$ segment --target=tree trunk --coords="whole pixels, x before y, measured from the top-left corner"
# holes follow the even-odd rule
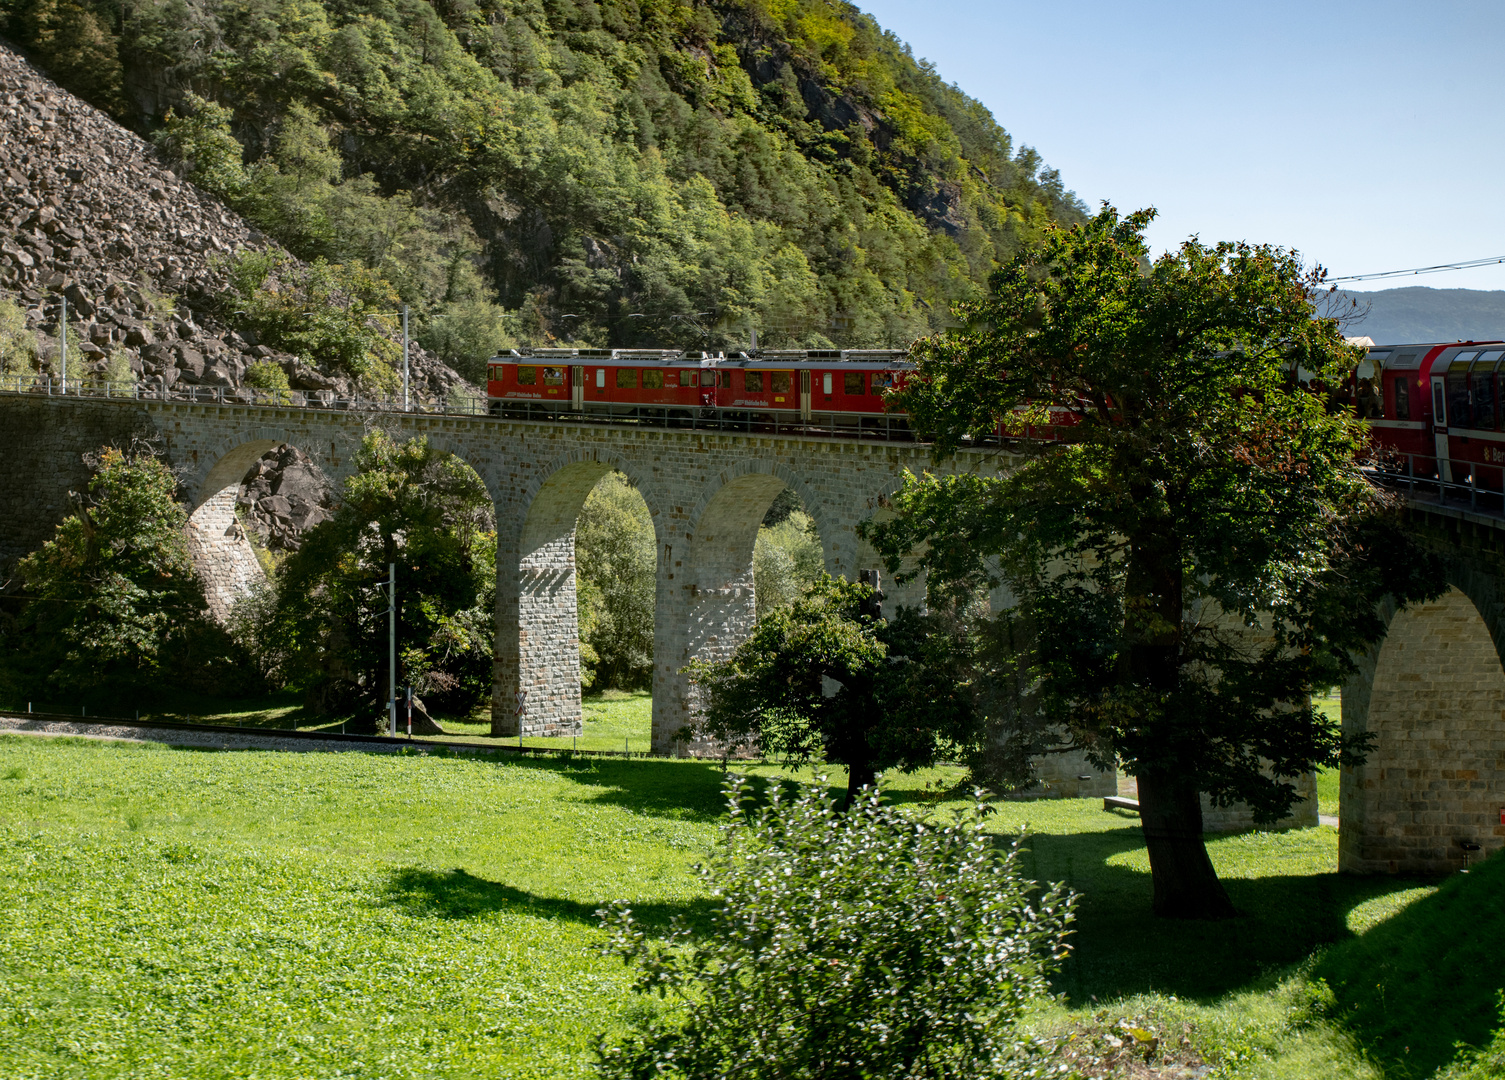
[[[849,775],[845,805],[845,809],[850,809],[853,805],[863,787],[871,787],[876,785],[876,772],[868,759],[848,764]]]
[[[1237,914],[1211,863],[1204,842],[1200,794],[1193,785],[1164,775],[1146,774],[1138,778],[1140,816],[1153,878],[1153,911],[1156,916],[1183,919],[1223,919]]]

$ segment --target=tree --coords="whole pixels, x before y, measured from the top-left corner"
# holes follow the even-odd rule
[[[1158,915],[1219,918],[1233,911],[1202,844],[1201,794],[1220,806],[1243,800],[1264,823],[1287,815],[1296,795],[1292,780],[1312,769],[1360,761],[1364,747],[1310,705],[1311,689],[1341,683],[1354,668],[1351,655],[1382,637],[1375,601],[1387,591],[1400,603],[1438,594],[1439,575],[1402,535],[1387,499],[1360,470],[1363,425],[1294,378],[1298,367],[1339,386],[1358,359],[1333,320],[1313,317],[1321,271],[1305,274],[1294,252],[1243,243],[1186,243],[1152,263],[1142,234],[1154,211],[1121,216],[1109,206],[1081,227],[1055,231],[995,273],[987,299],[960,308],[964,328],[917,345],[918,375],[902,396],[914,422],[944,454],[1007,423],[1040,425],[1056,414],[1053,441],[1017,440],[1009,448],[1025,460],[1001,476],[913,477],[897,499],[897,519],[864,529],[891,564],[914,550],[933,590],[967,591],[1002,583],[1018,598],[1000,642],[1021,693],[992,719],[1005,729],[1053,730],[1101,766],[1135,774]]]
[[[623,688],[645,687],[652,680],[656,558],[653,525],[645,501],[619,472],[602,479],[586,499],[575,528],[582,671],[588,685]]]
[[[966,664],[967,646],[946,633],[938,617],[902,608],[892,622],[875,617],[872,588],[822,576],[800,599],[765,615],[748,638],[725,661],[691,663],[691,677],[702,695],[703,716],[693,727],[694,735],[728,741],[756,738],[764,752],[800,762],[818,758],[848,767],[848,802],[854,804],[862,788],[874,785],[878,773],[891,767],[913,772],[972,745],[978,733]]]
[[[1003,852],[981,827],[985,809],[980,800],[950,823],[925,823],[884,804],[872,790],[843,814],[816,783],[787,798],[775,787],[763,809],[754,811],[748,781],[733,775],[726,785],[731,814],[713,858],[698,871],[713,902],[709,927],[692,928],[678,917],[666,940],[646,933],[620,905],[607,917],[611,951],[638,965],[635,989],[673,1000],[666,1010],[649,1010],[619,1044],[598,1043],[599,1073],[610,1078],[676,1077],[680,1080],[891,1077],[980,1080],[1034,1074],[1038,1050],[1019,1034],[1016,1023],[1031,1000],[1046,993],[1048,976],[1064,958],[1074,899],[1059,884],[1041,893],[1019,873],[1017,844]]]
[[[91,461],[94,471],[85,496],[74,495],[74,510],[57,528],[52,539],[20,561],[18,569],[25,586],[25,604],[11,633],[7,661],[15,688],[38,694],[63,692],[86,701],[148,700],[158,696],[170,672],[175,683],[198,682],[232,692],[241,685],[230,640],[209,621],[204,593],[191,564],[186,541],[187,512],[175,500],[177,481],[170,468],[145,444],[126,450],[106,446]]]
[[[489,494],[480,478],[457,456],[431,448],[424,437],[398,443],[378,428],[364,437],[334,516],[307,532],[300,547],[279,566],[276,608],[269,632],[268,654],[282,657],[287,682],[308,691],[316,704],[339,713],[375,708],[385,701],[388,677],[388,601],[380,586],[397,564],[398,685],[415,685],[431,706],[464,713],[490,695],[494,616],[495,529]]]
[[[756,614],[760,619],[774,609],[791,605],[810,583],[818,579],[823,570],[824,558],[820,540],[812,519],[801,510],[794,509],[773,524],[760,526],[754,548],[754,581]]]

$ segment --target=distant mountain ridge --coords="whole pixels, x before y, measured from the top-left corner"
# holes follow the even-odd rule
[[[1363,306],[1368,305],[1367,315],[1345,327],[1346,334],[1370,336],[1377,345],[1497,339],[1505,338],[1505,290],[1442,289],[1414,286],[1369,292],[1343,292]]]

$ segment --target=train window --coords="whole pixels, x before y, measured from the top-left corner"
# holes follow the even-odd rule
[[[1371,377],[1360,377],[1357,381],[1356,406],[1358,415],[1365,419],[1381,419],[1383,414],[1382,390]]]
[[[1495,377],[1492,372],[1482,372],[1471,375],[1472,404],[1474,428],[1493,430],[1496,426],[1495,409],[1496,408]]]
[[[887,371],[875,372],[872,378],[872,388],[871,392],[874,394],[880,394],[893,386],[893,373]]]
[[[616,385],[619,388],[634,389],[638,386],[637,379],[638,373],[636,369],[626,368],[617,368]]]
[[[790,392],[791,382],[791,373],[786,371],[775,371],[770,374],[770,388],[773,393],[777,394]]]
[[[604,389],[606,384],[606,369],[599,367],[596,371],[596,385],[598,389]]]
[[[517,383],[520,385],[535,385],[537,377],[537,368],[533,366],[519,366],[517,369]]]
[[[647,369],[642,372],[642,387],[645,389],[661,389],[664,384],[664,374],[661,370]]]
[[[865,391],[863,374],[859,372],[849,372],[844,374],[843,382],[844,386],[844,393],[848,395],[862,395]]]
[[[763,372],[759,371],[746,371],[744,374],[744,387],[747,392],[761,393],[763,390]]]
[[[564,380],[563,371],[565,370],[561,367],[543,367],[543,384],[546,386],[561,386]]]
[[[731,389],[731,371],[724,371],[720,373],[720,384],[722,389]]]
[[[1466,374],[1450,374],[1446,377],[1447,393],[1447,425],[1451,427],[1472,427],[1469,396]]]
[[[1399,420],[1410,420],[1410,393],[1409,380],[1405,378],[1396,378],[1394,382],[1394,404],[1395,418]]]
[[[826,395],[831,395],[833,391],[833,378],[832,373],[827,372],[823,374],[823,393]]]

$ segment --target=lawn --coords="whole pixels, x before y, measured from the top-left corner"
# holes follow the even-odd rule
[[[0,751],[0,1074],[12,1077],[551,1077],[589,1074],[591,1040],[634,1008],[620,964],[598,955],[593,911],[617,897],[658,925],[678,911],[695,917],[703,901],[689,868],[712,844],[721,807],[719,766],[691,761],[487,761],[445,756],[193,751],[156,746],[4,736]],[[1197,1046],[1229,1076],[1424,1077],[1452,1058],[1451,1037],[1477,1046],[1493,1025],[1493,993],[1505,983],[1492,964],[1477,963],[1444,1043],[1428,1035],[1456,980],[1427,966],[1428,949],[1456,964],[1493,954],[1500,895],[1493,863],[1446,883],[1338,876],[1335,829],[1212,837],[1208,849],[1243,916],[1227,924],[1168,923],[1149,918],[1149,874],[1135,817],[1101,810],[1100,800],[999,803],[991,826],[1004,835],[1028,825],[1026,868],[1037,879],[1066,879],[1084,894],[1072,958],[1056,982],[1060,997],[1031,1021],[1042,1031],[1101,1015],[1136,1014],[1169,1030],[1189,1024]],[[946,813],[957,804],[954,769],[896,778],[891,797],[923,813]],[[602,702],[602,725],[642,725],[647,698]],[[1409,991],[1425,997],[1425,1012],[1397,1004]],[[1336,997],[1311,981],[1318,965]]]

